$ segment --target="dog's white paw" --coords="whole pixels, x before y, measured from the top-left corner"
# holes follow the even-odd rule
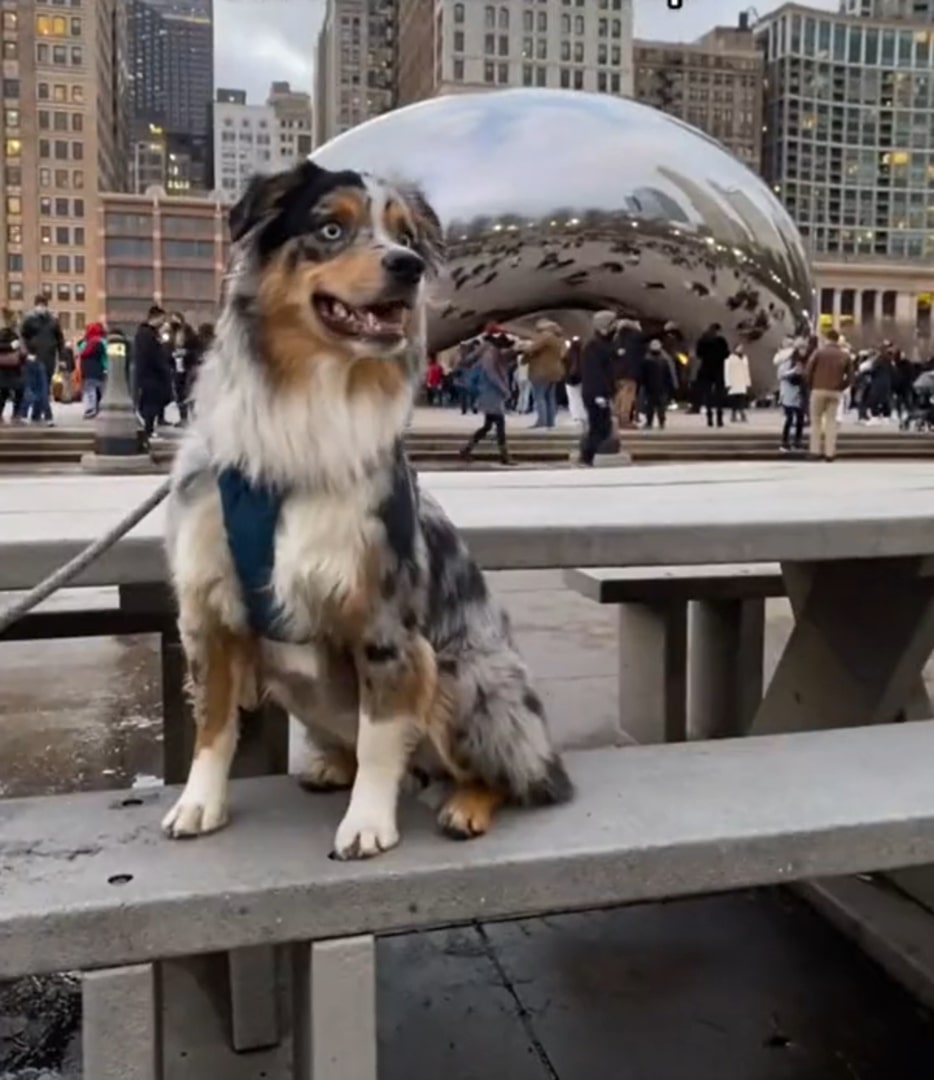
[[[175,839],[191,838],[217,831],[224,827],[229,821],[229,810],[226,797],[222,796],[196,801],[184,793],[162,821],[162,829],[168,837]]]
[[[350,860],[371,858],[394,847],[399,843],[400,837],[396,822],[391,815],[364,814],[357,812],[351,806],[336,832],[332,857],[339,860]]]

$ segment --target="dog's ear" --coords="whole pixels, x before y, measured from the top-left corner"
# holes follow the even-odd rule
[[[270,216],[281,206],[284,199],[288,194],[315,180],[323,170],[313,162],[305,160],[291,169],[273,174],[257,174],[252,177],[239,201],[230,210],[228,220],[231,241],[236,242],[262,221]]]
[[[415,185],[408,185],[403,192],[417,233],[416,239],[433,270],[439,270],[445,258],[445,244],[443,227],[439,217],[421,188]]]

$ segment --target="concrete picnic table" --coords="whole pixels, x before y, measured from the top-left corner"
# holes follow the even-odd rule
[[[486,570],[780,562],[797,622],[752,723],[752,735],[888,723],[908,705],[934,644],[934,469],[924,464],[805,464],[780,462],[579,470],[421,473],[420,484],[440,501]],[[92,542],[152,492],[162,477],[29,476],[0,478],[0,591],[29,589]],[[143,614],[171,615],[162,544],[165,506],[160,507],[85,572],[75,585],[118,588],[121,607]],[[230,954],[230,989],[234,1046],[244,1050],[268,1045],[276,1024],[256,1003],[272,999],[271,992],[258,996],[257,987],[274,985],[274,970],[267,949],[243,949]],[[183,660],[178,639],[163,633],[163,673],[174,719],[166,725],[166,780],[183,781],[189,753],[187,725],[173,722],[183,710],[180,689]],[[284,771],[281,741],[274,755],[278,765],[248,766],[240,774]],[[926,868],[916,882],[920,894],[934,893]]]
[[[550,471],[423,473],[419,482],[441,502],[485,569],[506,569],[781,562],[797,624],[754,723],[755,733],[846,726],[886,721],[904,705],[934,645],[934,469],[924,464],[722,464]],[[0,477],[0,591],[29,588],[100,535],[154,489],[160,477]],[[102,586],[165,586],[165,566],[161,544],[165,507],[160,507],[88,570],[77,583]]]

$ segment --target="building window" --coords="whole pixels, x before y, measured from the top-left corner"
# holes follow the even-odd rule
[[[541,60],[547,60],[547,55],[548,43],[547,38],[539,38],[536,43],[536,59]]]
[[[83,274],[85,271],[85,256],[74,256],[74,270],[75,274]],[[82,295],[78,297],[76,293],[76,299],[83,300],[84,296]]]
[[[74,66],[82,66],[84,62],[83,55],[83,48],[80,46],[71,46],[70,52],[71,64]]]
[[[621,21],[618,19],[613,19],[612,22],[611,36],[614,38],[621,38]]]
[[[461,24],[464,22],[465,8],[463,3],[456,3],[454,6],[453,19],[456,24]]]
[[[83,170],[77,169],[72,171],[72,185],[75,189],[80,190],[84,188],[84,175]]]
[[[21,273],[23,270],[23,255],[20,253],[7,253],[7,271],[15,273]]]
[[[73,84],[71,87],[71,101],[74,103],[84,103],[84,87],[80,84]]]
[[[561,33],[564,35],[570,35],[571,31],[571,16],[568,14],[562,14],[561,19]]]
[[[85,213],[85,205],[83,199],[74,199],[72,204],[73,208],[72,212],[74,217],[79,218],[83,218]]]
[[[67,132],[69,129],[69,117],[67,113],[59,111],[56,111],[53,115],[53,129],[57,132]]]
[[[532,32],[534,29],[534,12],[528,9],[523,11],[523,30],[528,33]]]
[[[4,180],[7,187],[22,187],[22,169],[18,166],[6,166],[4,169]]]
[[[77,17],[72,17],[70,20],[70,33],[72,37],[80,37],[82,32],[82,26],[81,19]]]
[[[19,99],[21,91],[20,80],[16,78],[4,78],[2,81],[2,89],[3,97],[7,99]]]
[[[10,60],[14,61],[18,60],[18,43],[15,41],[4,41],[2,44],[2,58],[5,60]]]
[[[6,109],[4,112],[4,117],[6,128],[18,129],[20,126],[20,113],[18,109]]]
[[[69,145],[67,141],[63,140],[55,140],[54,145],[54,155],[56,160],[67,160],[69,156]]]
[[[75,246],[83,247],[85,243],[85,229],[82,227],[76,227],[73,231],[73,242]]]
[[[546,12],[537,12],[537,29],[539,33],[546,33],[548,29],[548,21]]]
[[[488,55],[495,55],[495,34],[486,34],[484,37],[484,52]]]
[[[529,87],[533,85],[533,68],[531,64],[525,64],[523,67],[523,73],[522,78],[523,82],[523,86]]]
[[[51,197],[41,197],[39,201],[39,211],[41,216],[47,217],[52,216],[52,209],[53,205]]]
[[[71,114],[71,128],[72,132],[77,132],[79,133],[83,131],[83,114],[76,112]]]
[[[71,259],[69,255],[58,255],[55,260],[56,266],[56,272],[60,274],[66,274],[71,272]]]
[[[583,90],[583,71],[579,69],[575,69],[573,76],[573,84],[575,90]]]
[[[496,25],[496,14],[494,6],[488,4],[485,9],[484,18],[484,24],[486,29],[495,29]]]
[[[536,85],[539,87],[545,87],[547,84],[547,68],[540,66],[536,67]]]
[[[561,60],[568,63],[571,59],[571,42],[565,39],[561,44]]]
[[[38,110],[38,126],[39,130],[44,131],[50,130],[51,113],[47,110]]]
[[[3,30],[13,33],[17,32],[19,27],[18,16],[17,12],[4,11],[2,17],[2,26]]]
[[[51,245],[53,237],[52,227],[50,226],[44,225],[40,227],[40,240],[43,245]]]
[[[63,45],[53,45],[52,50],[52,61],[54,65],[61,66],[65,66],[68,61],[68,55],[67,48]]]
[[[46,274],[52,273],[53,263],[53,259],[51,255],[40,255],[40,269],[41,273]]]
[[[86,316],[84,311],[76,311],[74,315],[75,330],[83,330],[86,325]],[[78,298],[76,294],[76,301]]]
[[[67,36],[67,19],[63,16],[41,15],[36,15],[36,33],[40,36]]]
[[[585,32],[585,26],[584,17],[580,15],[576,15],[574,21],[574,32],[578,35],[583,35]]]
[[[38,142],[38,155],[41,160],[48,160],[51,156],[51,142],[47,139],[40,139]]]
[[[72,160],[83,160],[83,142],[75,141],[71,143],[72,155]]]
[[[574,61],[577,63],[584,63],[584,43],[580,41],[574,42]]]
[[[24,298],[24,286],[22,282],[18,281],[15,282],[11,281],[8,286],[8,299],[15,301],[22,301]]]
[[[74,289],[75,300],[79,302],[84,302],[86,297],[86,287],[82,284],[75,284]],[[76,257],[76,264],[79,257]],[[83,264],[83,257],[82,262]]]
[[[69,213],[69,200],[66,198],[57,198],[55,201],[55,215],[58,217],[67,217]]]
[[[570,72],[568,68],[561,68],[559,78],[560,88],[570,88]]]
[[[495,81],[495,64],[489,60],[484,63],[484,82],[493,84]]]
[[[455,81],[463,82],[464,78],[464,61],[460,58],[455,58],[453,64],[453,77]]]
[[[52,98],[57,103],[65,103],[68,99],[68,87],[64,84],[54,84]]]
[[[453,46],[455,52],[463,52],[465,48],[465,37],[463,31],[454,31],[454,41]]]
[[[5,138],[5,154],[6,158],[11,158],[20,157],[22,152],[22,144],[20,138],[11,137]]]
[[[61,188],[68,188],[69,184],[69,171],[66,169],[56,169],[54,173],[55,181],[55,186]]]
[[[56,291],[56,297],[59,302],[70,302],[71,296],[71,290],[70,285],[63,283],[58,283]]]
[[[49,83],[41,82],[37,84],[37,96],[39,100],[50,100],[50,88]]]
[[[7,226],[7,240],[9,243],[18,245],[22,243],[22,226],[19,224],[11,224]]]
[[[48,44],[39,43],[36,47],[36,56],[37,64],[42,65],[48,65],[50,62],[50,50]]]
[[[509,81],[509,65],[505,63],[500,63],[498,66],[498,83],[501,85],[506,85]]]

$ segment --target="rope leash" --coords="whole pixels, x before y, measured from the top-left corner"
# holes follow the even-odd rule
[[[46,578],[19,600],[0,613],[0,634],[7,629],[54,593],[68,584],[133,528],[164,500],[170,491],[171,479],[166,479],[160,486],[118,523],[67,563]]]

